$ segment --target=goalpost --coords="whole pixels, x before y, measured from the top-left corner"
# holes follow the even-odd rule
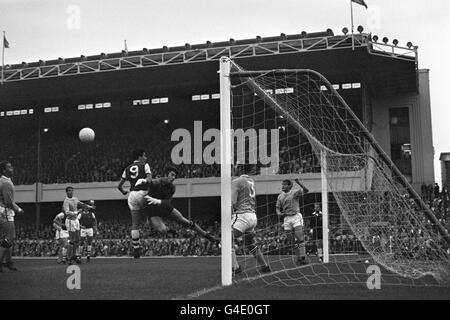
[[[220,63],[220,104],[221,144],[221,234],[221,263],[222,285],[227,286],[232,284],[232,261],[231,257],[232,243],[231,214],[231,167],[232,163],[231,146],[231,89],[230,74],[231,66],[229,58],[221,58]]]
[[[353,244],[377,263],[395,274],[408,279],[418,279],[430,273],[440,283],[448,283],[450,279],[450,263],[448,251],[450,240],[448,233],[331,84],[320,74],[312,70],[286,70],[246,71],[228,58],[223,56],[220,61],[221,119],[222,269],[222,285],[232,284],[231,259],[231,199],[232,129],[264,129],[277,128],[282,131],[280,142],[280,163],[274,176],[282,175],[291,179],[298,177],[300,173],[312,183],[317,180],[322,182],[315,192],[321,196],[314,198],[322,208],[323,261],[325,269],[333,251],[342,251],[338,244],[331,246],[331,223],[333,219],[333,240],[347,244],[350,237]],[[275,201],[269,194],[257,206],[257,213],[264,212],[264,218],[259,215],[257,237],[273,268],[283,272],[268,282],[289,285],[307,284],[311,281],[289,262],[293,244],[288,241],[273,212]],[[303,203],[301,210],[305,217],[312,211],[309,203]],[[314,272],[322,280],[328,271]],[[312,236],[318,232],[310,228]],[[347,274],[344,281],[350,281]],[[348,230],[341,225],[345,222]]]
[[[326,155],[323,151],[320,153],[321,173],[321,189],[322,211],[322,231],[323,237],[322,241],[323,245],[323,263],[329,263],[329,234],[328,211],[328,189],[327,170]]]

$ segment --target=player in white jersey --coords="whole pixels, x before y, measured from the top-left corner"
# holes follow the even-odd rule
[[[235,240],[243,236],[244,238],[244,244],[249,251],[255,258],[259,266],[261,272],[270,272],[271,270],[265,261],[259,247],[256,243],[254,238],[255,228],[257,224],[256,207],[256,200],[255,181],[245,174],[242,174],[240,177],[232,181],[232,207],[233,211],[232,218],[232,223],[233,235]],[[233,270],[235,275],[243,271],[242,270],[237,261],[235,251],[233,246],[232,250]],[[240,165],[235,168],[238,174],[241,173],[247,173],[251,171],[251,165]]]
[[[134,162],[127,167],[123,172],[122,176],[117,188],[124,195],[128,194],[128,191],[124,190],[123,186],[126,181],[130,181],[130,193],[128,197],[128,204],[130,211],[132,220],[131,235],[133,246],[133,252],[134,258],[139,258],[141,253],[140,239],[139,226],[143,215],[143,211],[147,204],[145,198],[148,193],[147,184],[150,183],[152,178],[150,166],[146,163],[147,159],[146,152],[142,149],[135,149],[132,154]]]
[[[293,243],[297,240],[297,242],[294,247],[296,252],[295,253],[297,257],[297,264],[302,265],[307,264],[306,257],[306,252],[304,234],[303,228],[304,224],[303,218],[299,208],[299,198],[310,191],[307,188],[301,184],[299,180],[295,178],[295,182],[302,188],[293,190],[293,185],[291,180],[284,180],[282,183],[282,192],[278,197],[276,205],[276,209],[277,215],[283,218],[283,227],[285,231],[288,231]]]
[[[65,222],[67,230],[69,233],[69,244],[68,249],[69,263],[81,263],[79,248],[80,238],[80,224],[78,219],[79,209],[83,208],[94,209],[95,207],[87,205],[83,203],[77,198],[73,196],[74,188],[70,186],[66,188],[66,194],[67,196],[63,204],[63,212],[66,216],[66,220]]]
[[[53,222],[53,226],[56,230],[56,232],[55,239],[59,241],[60,247],[58,253],[58,258],[57,263],[60,264],[64,264],[66,263],[68,244],[69,238],[69,234],[66,227],[65,223],[66,217],[64,213],[65,212],[61,212],[54,218]]]

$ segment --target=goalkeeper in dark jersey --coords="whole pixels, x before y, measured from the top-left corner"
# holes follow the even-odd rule
[[[154,179],[150,182],[147,182],[148,190],[148,195],[145,197],[148,205],[145,210],[152,224],[159,233],[165,234],[170,230],[164,223],[163,218],[168,218],[178,223],[187,228],[191,229],[201,236],[212,242],[219,242],[211,234],[204,230],[194,222],[185,218],[177,209],[172,206],[171,201],[176,189],[173,183],[178,173],[174,167],[167,167],[165,170],[165,177]]]

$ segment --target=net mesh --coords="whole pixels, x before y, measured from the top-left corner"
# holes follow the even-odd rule
[[[232,130],[243,130],[246,143],[245,150],[234,146],[234,160],[238,163],[252,162],[257,172],[253,177],[256,182],[257,198],[258,225],[256,235],[262,250],[275,272],[262,278],[268,283],[286,285],[360,282],[362,274],[367,279],[366,271],[359,262],[379,264],[392,277],[384,276],[393,284],[424,284],[424,276],[431,275],[433,279],[432,284],[450,284],[450,265],[447,236],[443,228],[378,146],[359,120],[362,113],[358,110],[352,110],[328,81],[322,75],[310,70],[273,70],[265,72],[247,72],[233,62],[231,82],[232,86]],[[300,267],[296,266],[294,253],[297,243],[283,227],[283,220],[275,213],[276,194],[281,192],[281,180],[299,178],[311,191],[300,199],[300,210],[304,219],[304,233],[309,266]],[[330,261],[333,265],[321,264],[321,197],[320,174],[322,167],[326,175],[329,197],[328,208]],[[245,268],[247,279],[262,279],[253,260],[244,249],[238,249]]]

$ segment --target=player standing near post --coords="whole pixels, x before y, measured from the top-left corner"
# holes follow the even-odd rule
[[[130,211],[132,220],[131,235],[133,246],[133,252],[134,258],[139,258],[141,254],[140,236],[139,227],[143,210],[146,205],[145,197],[147,194],[147,183],[151,181],[151,171],[150,167],[147,163],[147,157],[145,151],[142,149],[137,149],[132,152],[134,162],[127,167],[124,171],[117,187],[123,195],[127,195],[128,191],[124,190],[123,186],[126,181],[130,181],[130,193],[128,197],[128,204]]]
[[[80,233],[80,225],[78,220],[79,208],[85,208],[92,209],[94,208],[83,203],[77,198],[73,196],[74,188],[70,186],[66,188],[66,194],[67,196],[63,204],[63,212],[66,216],[66,227],[69,233],[69,244],[68,249],[69,263],[81,263],[79,251]]]
[[[300,183],[298,179],[294,180],[302,189],[293,190],[293,185],[291,180],[285,179],[282,183],[282,192],[278,197],[276,205],[276,211],[278,216],[283,217],[283,227],[285,231],[289,231],[289,233],[293,242],[297,241],[295,248],[297,259],[297,264],[302,265],[307,264],[306,257],[306,251],[303,227],[304,227],[303,218],[299,208],[299,198],[310,191]]]
[[[1,161],[0,164],[0,235],[0,272],[3,272],[2,266],[3,264],[3,260],[5,260],[4,266],[13,272],[18,270],[13,266],[11,250],[15,236],[15,230],[14,219],[15,213],[23,213],[24,211],[15,203],[14,198],[15,188],[11,179],[14,169],[10,162],[6,161]]]
[[[185,227],[193,230],[201,236],[212,242],[218,242],[211,234],[204,230],[194,222],[185,218],[177,209],[173,207],[171,203],[173,195],[176,191],[176,187],[173,183],[178,173],[176,169],[172,167],[167,167],[165,170],[165,177],[154,179],[149,183],[147,184],[148,190],[148,195],[145,197],[148,204],[146,211],[153,225],[158,232],[165,234],[169,231],[162,218],[166,217],[180,224]]]
[[[68,232],[65,223],[66,217],[64,213],[65,212],[61,212],[54,218],[53,222],[53,226],[56,230],[56,234],[55,239],[59,241],[60,246],[58,254],[58,258],[57,263],[60,264],[66,264],[68,245],[69,234]]]
[[[89,205],[94,209],[83,209],[79,215],[78,214],[78,219],[80,223],[80,236],[81,240],[80,244],[81,252],[83,252],[85,241],[86,239],[87,245],[87,251],[86,262],[90,262],[91,253],[92,249],[93,238],[97,231],[97,221],[94,212],[95,204],[94,200],[90,200]]]
[[[322,260],[322,238],[323,240],[322,233],[322,218],[323,214],[320,210],[320,203],[315,203],[314,211],[312,214],[310,221],[310,228],[311,240],[312,238],[314,244],[313,248],[319,259],[320,260]]]
[[[232,222],[233,236],[235,241],[239,238],[243,236],[244,240],[244,245],[255,258],[260,267],[260,271],[265,273],[271,271],[262,254],[259,247],[256,243],[254,238],[255,234],[255,229],[257,224],[256,207],[256,199],[255,182],[247,175],[252,169],[252,165],[239,165],[235,167],[237,175],[241,173],[240,177],[232,181]],[[243,271],[237,261],[235,250],[233,245],[232,252],[233,270],[235,275]],[[240,167],[243,172],[238,172]]]

